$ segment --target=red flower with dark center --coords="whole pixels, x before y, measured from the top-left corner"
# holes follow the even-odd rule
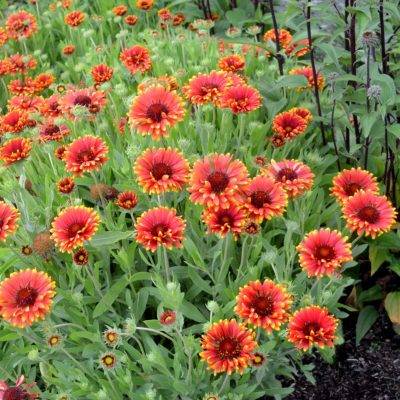
[[[128,25],[132,26],[136,25],[138,18],[134,15],[127,15],[124,19],[125,23]]]
[[[82,206],[72,206],[64,209],[52,222],[51,237],[54,241],[57,247],[59,247],[61,252],[66,252],[71,253],[74,248],[82,246],[83,243],[90,240],[97,230],[100,222],[100,218],[97,212],[93,209]]]
[[[279,114],[274,118],[272,128],[275,132],[281,134],[286,140],[287,138],[290,142],[294,137],[299,135],[305,131],[307,127],[307,124],[305,120],[297,114],[291,111],[287,112],[283,112]]]
[[[57,182],[57,188],[60,193],[67,194],[71,193],[75,186],[74,179],[75,178],[70,177],[66,177],[61,179]]]
[[[114,70],[113,68],[109,67],[105,64],[98,64],[92,68],[91,73],[96,83],[100,83],[108,81],[112,78]]]
[[[247,85],[242,85],[238,86],[233,86],[226,89],[221,98],[220,107],[223,108],[230,108],[233,113],[236,114],[253,111],[261,107],[262,106],[261,102],[262,98],[257,90]]]
[[[287,310],[289,310],[292,302],[291,297],[283,286],[276,284],[270,280],[266,280],[262,283],[258,280],[250,283],[241,289],[237,297],[237,305],[235,309],[236,314],[241,318],[245,319],[246,323],[265,328],[269,334],[274,330],[279,330],[281,326],[286,320],[288,316]]]
[[[154,252],[159,246],[165,246],[171,249],[174,247],[182,248],[182,243],[185,239],[183,235],[185,227],[185,222],[183,218],[176,215],[176,210],[163,207],[156,207],[142,214],[135,225],[136,231],[136,241],[142,244],[145,248]]]
[[[379,193],[379,189],[375,177],[369,172],[360,168],[353,168],[349,170],[344,170],[339,173],[333,179],[333,185],[331,188],[332,196],[336,197],[337,201],[343,206],[347,201],[351,197],[355,195],[358,191],[362,190],[367,191],[367,190],[377,194]]]
[[[44,319],[45,315],[50,311],[50,307],[52,303],[52,298],[55,294],[54,290],[55,284],[46,273],[37,271],[36,269],[28,269],[12,273],[9,277],[0,283],[0,313],[5,320],[9,320],[12,325],[22,328],[27,325],[31,326],[36,321],[40,318]]]
[[[23,138],[16,138],[8,141],[3,144],[0,148],[0,160],[5,162],[2,166],[7,167],[12,164],[25,159],[28,157],[32,148],[32,140]]]
[[[87,264],[89,257],[89,253],[83,248],[79,249],[73,254],[73,260],[76,265],[83,266]]]
[[[388,232],[396,222],[397,213],[388,199],[384,196],[380,196],[368,190],[368,191],[359,190],[353,196],[348,198],[347,202],[343,206],[342,210],[348,229],[352,232],[356,231],[359,236],[363,233],[367,236],[371,235],[373,239],[385,232]]]
[[[127,191],[123,192],[118,195],[117,204],[120,208],[122,208],[126,210],[130,210],[136,207],[136,206],[138,202],[138,198],[135,192],[131,191]]]
[[[134,75],[138,70],[142,74],[151,68],[151,60],[149,50],[142,46],[137,45],[125,50],[120,53],[120,59],[123,63],[126,68],[130,71],[131,75]]]
[[[108,149],[107,145],[101,138],[89,135],[87,135],[77,139],[68,146],[65,153],[64,159],[66,163],[66,171],[74,173],[74,176],[82,176],[84,172],[99,170],[101,166],[109,159],[106,156]]]
[[[242,162],[238,160],[233,160],[231,154],[220,154],[214,153],[201,160],[196,161],[192,169],[190,179],[188,191],[191,193],[190,200],[196,204],[200,204],[216,210],[220,208],[227,209],[233,203],[241,203],[244,190],[248,187],[248,171]]]
[[[27,113],[17,110],[13,110],[3,116],[0,123],[0,132],[9,132],[15,134],[21,132],[28,124],[28,117]]]
[[[234,72],[243,70],[245,67],[245,60],[241,55],[237,54],[234,54],[229,56],[221,58],[218,63],[218,68],[223,71],[230,72]]]
[[[333,341],[337,339],[336,332],[338,322],[333,315],[328,314],[328,309],[316,306],[309,306],[295,312],[290,318],[287,330],[288,332],[288,341],[294,343],[296,347],[305,351],[307,350],[315,344],[322,348],[326,345],[332,347],[334,346]]]
[[[161,148],[152,148],[145,151],[137,160],[134,167],[135,174],[138,176],[138,184],[142,187],[145,192],[161,194],[162,192],[182,190],[188,181],[189,164],[184,158],[182,154],[177,150],[169,148],[165,149]]]
[[[78,26],[83,22],[85,18],[85,14],[82,12],[78,11],[74,11],[66,15],[65,19],[64,19],[67,24],[74,28]]]
[[[314,276],[320,279],[325,273],[328,277],[339,271],[343,263],[347,262],[352,260],[351,248],[351,244],[347,242],[347,237],[343,238],[339,232],[335,230],[331,231],[328,227],[308,233],[303,241],[296,248],[299,253],[300,266],[307,272],[309,277]]]
[[[35,17],[31,14],[25,11],[20,11],[9,16],[6,22],[8,36],[16,40],[23,36],[28,38],[37,31],[37,22]]]
[[[266,176],[260,175],[252,179],[245,193],[246,200],[244,204],[249,213],[249,218],[257,222],[262,222],[264,218],[269,220],[274,216],[279,216],[284,212],[288,202],[286,193],[283,188],[276,184],[274,180]]]
[[[0,200],[0,242],[4,242],[9,234],[14,234],[16,231],[18,226],[17,222],[20,218],[20,214],[18,210],[12,206]]]
[[[138,134],[145,135],[150,134],[154,140],[159,140],[163,137],[167,137],[168,133],[167,128],[175,126],[177,122],[182,121],[186,111],[183,106],[182,100],[175,92],[171,92],[163,87],[155,86],[149,88],[144,92],[135,97],[132,102],[128,115],[130,125],[137,130]]]
[[[262,169],[261,173],[270,177],[287,192],[288,196],[294,199],[312,187],[314,176],[309,167],[302,163],[296,160],[285,160],[278,162],[272,160],[267,169]]]
[[[219,373],[226,372],[230,375],[235,371],[242,373],[247,368],[254,358],[252,351],[257,347],[257,343],[254,341],[255,335],[252,331],[246,328],[234,320],[223,320],[213,324],[206,334],[203,335],[201,345],[203,350],[200,354],[201,359],[209,364],[208,369],[214,371],[214,375]]]
[[[30,393],[26,391],[30,389],[36,384],[32,383],[22,386],[25,381],[24,374],[16,380],[15,386],[8,386],[5,381],[0,381],[0,399],[3,400],[29,400],[27,399],[33,400],[39,397],[36,393]]]

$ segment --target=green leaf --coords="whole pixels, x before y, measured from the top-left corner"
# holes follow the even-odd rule
[[[184,243],[184,248],[189,254],[195,264],[203,269],[206,269],[206,267],[203,259],[200,254],[200,253],[197,248],[193,241],[189,238],[186,238],[185,242]]]
[[[393,135],[397,138],[400,139],[400,124],[392,124],[394,125],[389,125],[388,128],[387,127],[389,133]]]
[[[188,318],[197,322],[202,323],[206,322],[206,319],[202,313],[191,303],[185,300],[184,300],[181,306],[182,314],[183,312],[184,316]]]
[[[296,88],[301,87],[308,86],[309,82],[308,81],[304,76],[300,75],[290,75],[292,76],[288,76],[281,79],[274,85],[274,89],[283,87]]]
[[[131,231],[124,232],[114,231],[106,231],[104,232],[100,232],[94,235],[92,239],[89,243],[90,245],[94,247],[98,247],[107,246],[128,238],[133,236],[133,232]]]
[[[356,328],[356,345],[358,346],[363,338],[378,318],[378,313],[374,306],[368,306],[363,308],[359,314],[357,321]]]
[[[111,308],[111,306],[128,284],[128,280],[122,279],[118,281],[109,289],[105,295],[100,301],[95,308],[93,312],[93,319],[98,317]]]
[[[396,325],[400,325],[400,291],[396,291],[398,292],[392,292],[387,295],[384,304],[389,317],[392,323]]]
[[[372,245],[370,245],[369,250],[369,257],[371,264],[371,275],[373,275],[380,267],[387,258],[387,251],[386,251],[382,249],[378,246]]]

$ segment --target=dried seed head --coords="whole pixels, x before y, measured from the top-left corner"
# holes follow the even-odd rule
[[[41,232],[34,238],[32,246],[34,251],[39,255],[45,259],[49,258],[54,249],[54,242],[51,238],[51,236],[49,232]]]
[[[368,90],[367,92],[367,96],[369,100],[375,99],[380,102],[381,98],[382,90],[380,86],[378,85],[371,85]]]
[[[376,33],[372,31],[367,31],[363,33],[362,38],[362,42],[365,47],[377,48],[379,45],[379,39]]]

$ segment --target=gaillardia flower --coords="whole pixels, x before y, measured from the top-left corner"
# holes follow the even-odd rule
[[[117,200],[116,204],[121,208],[126,210],[130,210],[136,207],[136,206],[138,202],[138,198],[135,192],[133,191],[126,191],[119,194]]]
[[[221,71],[211,71],[208,75],[201,73],[191,78],[188,84],[183,87],[184,95],[192,104],[201,105],[213,102],[215,105],[219,104],[220,99],[226,88],[230,85],[231,81],[226,73]]]
[[[279,133],[287,139],[292,140],[294,137],[299,135],[304,132],[307,127],[307,121],[294,112],[289,111],[287,112],[283,112],[279,114],[274,118],[272,128],[275,133]]]
[[[245,60],[241,55],[237,54],[234,54],[220,59],[218,63],[218,66],[220,70],[228,72],[234,72],[243,70],[245,67]]]
[[[23,386],[25,380],[25,376],[23,375],[16,379],[15,386],[8,386],[5,381],[0,381],[0,400],[34,400],[38,398],[38,394],[26,392],[30,389],[36,384],[34,383],[27,384]]]
[[[183,105],[182,99],[174,92],[172,92],[161,86],[149,87],[145,92],[144,92],[135,97],[132,102],[128,115],[130,125],[134,128],[136,128],[138,133],[142,135],[151,135],[154,140],[159,140],[163,137],[167,137],[168,133],[167,128],[174,127],[177,122],[182,121],[186,111]]]
[[[130,71],[131,75],[134,75],[138,70],[142,74],[151,68],[151,63],[150,54],[148,49],[140,45],[136,45],[128,49],[122,51],[120,55],[120,59],[123,63],[126,68]]]
[[[109,159],[106,156],[108,149],[107,145],[101,138],[90,135],[86,135],[73,141],[67,148],[63,159],[66,163],[66,171],[74,173],[74,176],[82,176],[84,172],[96,170],[99,170],[101,166]]]
[[[304,108],[296,107],[289,110],[289,112],[291,112],[299,116],[305,120],[306,124],[308,124],[312,121],[313,117],[311,113],[308,109]]]
[[[37,22],[35,17],[31,14],[23,10],[9,16],[6,22],[7,32],[8,36],[16,40],[20,37],[24,37],[28,38],[37,31]]]
[[[206,334],[203,335],[201,345],[203,350],[200,354],[201,359],[209,364],[208,367],[209,370],[214,370],[214,375],[220,373],[227,372],[230,376],[235,370],[242,374],[246,366],[247,368],[254,358],[253,351],[258,345],[255,340],[255,334],[249,329],[235,320],[222,320],[213,324]]]
[[[12,206],[0,200],[0,242],[4,242],[9,234],[14,234],[16,231],[18,226],[17,222],[20,218],[20,214],[18,210]]]
[[[14,109],[3,116],[0,121],[0,132],[9,132],[15,134],[20,132],[27,126],[28,122],[28,117],[27,113],[23,112],[22,110],[18,110]]]
[[[360,168],[353,168],[349,170],[344,170],[337,175],[333,179],[333,185],[331,188],[332,196],[336,197],[337,201],[343,206],[351,196],[354,196],[357,192],[361,190],[368,191],[378,194],[379,190],[375,177],[369,172]]]
[[[322,348],[326,345],[332,347],[334,346],[333,341],[338,338],[335,336],[338,323],[337,319],[332,315],[328,314],[328,310],[325,308],[321,308],[318,306],[309,306],[297,311],[290,317],[287,330],[288,332],[288,341],[294,343],[296,347],[305,351],[307,350],[315,344]]]
[[[160,324],[166,326],[168,326],[174,324],[176,321],[176,313],[173,311],[164,311],[161,316],[159,320]]]
[[[142,244],[145,249],[150,250],[154,252],[159,246],[165,246],[171,249],[174,247],[182,248],[182,243],[185,239],[183,235],[185,227],[185,222],[183,218],[176,215],[176,210],[165,207],[157,207],[144,212],[137,221],[135,226],[136,230],[136,241]]]
[[[87,264],[89,259],[89,254],[84,248],[80,248],[74,253],[73,254],[73,260],[75,264],[79,266],[83,266]]]
[[[260,223],[265,219],[269,220],[274,216],[280,216],[285,210],[288,203],[287,195],[284,189],[277,184],[276,184],[274,180],[264,175],[259,175],[252,179],[245,193],[245,200],[244,205],[247,209],[249,213],[249,218]]]
[[[213,233],[221,235],[221,237],[225,237],[227,233],[231,232],[236,240],[242,232],[244,226],[247,221],[247,214],[245,209],[241,205],[235,204],[230,204],[229,208],[219,208],[216,210],[213,208],[206,208],[202,214],[202,218],[205,224],[209,227],[206,233]]]
[[[137,160],[134,167],[134,171],[138,178],[138,184],[142,187],[145,192],[159,194],[163,192],[182,190],[188,181],[189,164],[178,150],[169,148],[165,149],[161,148],[158,149],[154,147],[145,151]]]
[[[26,326],[30,326],[36,321],[40,319],[44,319],[46,314],[50,311],[52,300],[55,294],[55,284],[47,274],[41,271],[34,269],[28,269],[12,273],[9,277],[0,283],[0,313],[3,319],[8,320],[12,325],[22,328]]]
[[[373,239],[385,232],[387,232],[391,229],[395,222],[397,213],[388,199],[384,196],[380,196],[370,191],[366,191],[360,190],[347,200],[342,209],[343,216],[346,220],[346,224],[351,233],[356,231],[359,236],[363,233],[367,236],[371,235]]]
[[[278,30],[278,38],[280,46],[285,49],[290,45],[293,39],[293,37],[290,33],[290,32],[284,29],[280,29],[282,30]],[[275,29],[271,29],[264,34],[263,38],[264,42],[268,42],[269,39],[275,43],[276,43],[276,33]]]
[[[236,314],[241,318],[245,319],[245,324],[250,324],[256,327],[263,327],[269,334],[274,330],[280,330],[281,325],[286,322],[288,315],[288,311],[292,302],[291,297],[283,286],[275,283],[271,280],[266,279],[262,284],[260,281],[251,281],[241,289],[236,299],[237,303],[235,310]]]
[[[73,28],[77,27],[78,26],[83,22],[85,18],[85,14],[83,12],[77,11],[73,11],[65,16],[65,22]]]
[[[82,206],[72,206],[64,209],[52,222],[51,237],[54,240],[56,247],[59,247],[60,251],[71,253],[72,250],[83,245],[84,241],[89,241],[97,230],[100,222],[99,214],[93,209]]]
[[[329,276],[340,271],[342,264],[352,260],[351,248],[351,244],[347,242],[347,237],[343,237],[338,231],[325,228],[319,230],[315,230],[307,234],[302,242],[296,248],[299,253],[299,259],[301,267],[306,271],[309,277],[313,276],[320,278],[325,274]]]
[[[274,179],[276,183],[286,191],[289,197],[294,199],[298,196],[309,190],[312,187],[314,176],[309,167],[297,160],[285,160],[277,162],[272,160],[267,169],[262,169],[261,173],[266,175]]]
[[[8,141],[3,144],[0,148],[0,160],[5,162],[2,166],[6,167],[18,161],[26,159],[29,155],[32,148],[32,140],[24,138],[16,138]]]
[[[261,107],[261,101],[262,99],[258,91],[252,87],[247,85],[242,85],[238,86],[232,86],[225,90],[221,98],[220,107],[223,108],[230,108],[233,113],[236,114],[253,111]]]
[[[190,200],[195,203],[216,209],[221,208],[229,208],[231,203],[242,202],[242,196],[249,183],[248,176],[248,171],[242,162],[238,160],[233,160],[231,154],[220,154],[214,153],[207,156],[202,160],[196,161],[191,172],[188,191],[191,193]]]
[[[108,66],[105,64],[98,64],[92,68],[91,73],[95,82],[100,83],[108,81],[112,78],[114,70],[113,68]]]

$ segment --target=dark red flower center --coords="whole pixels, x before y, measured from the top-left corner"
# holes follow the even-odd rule
[[[169,111],[167,107],[163,104],[159,103],[154,103],[148,107],[146,115],[148,118],[155,122],[161,122],[162,120]]]
[[[274,301],[272,297],[267,295],[263,296],[259,296],[252,302],[251,306],[260,317],[264,317],[270,315],[271,315],[274,309]]]
[[[75,224],[70,225],[67,230],[70,237],[74,237],[83,227],[83,225],[78,223],[73,223]]]
[[[156,180],[158,180],[162,179],[165,175],[169,178],[172,174],[172,170],[171,166],[170,166],[165,163],[162,162],[154,164],[151,170],[151,173]]]
[[[92,161],[95,157],[94,153],[92,149],[86,149],[88,150],[83,150],[79,152],[76,158],[78,162],[83,163],[88,161]]]
[[[81,95],[77,95],[74,102],[74,105],[79,105],[87,107],[91,105],[91,98],[87,95],[83,94],[79,94]]]
[[[2,399],[5,400],[24,400],[29,398],[28,394],[20,387],[9,387],[4,393],[3,391],[3,395]]]
[[[169,229],[166,225],[162,224],[158,224],[154,226],[151,231],[152,235],[155,236],[160,237],[158,236],[164,237],[167,233],[169,230]]]
[[[323,245],[316,248],[315,255],[318,260],[323,260],[330,261],[335,258],[335,250],[331,246],[325,245]]]
[[[296,179],[297,179],[298,175],[297,174],[293,169],[289,168],[284,168],[280,170],[277,175],[277,180],[282,181],[280,182],[285,182],[289,180],[292,181]]]
[[[240,355],[242,351],[242,347],[239,341],[235,338],[230,337],[226,337],[219,342],[218,350],[220,359],[229,359],[234,358],[240,356]]]
[[[345,193],[349,196],[353,196],[356,192],[363,188],[362,186],[355,182],[354,182],[347,184],[344,188]]]
[[[306,336],[312,336],[314,337],[318,333],[321,328],[320,328],[319,324],[318,324],[314,322],[309,322],[311,323],[306,323],[306,324],[303,329],[303,334]]]
[[[16,292],[15,298],[15,301],[18,306],[22,308],[23,308],[34,305],[39,293],[36,289],[29,286],[21,288]]]
[[[17,20],[13,22],[12,26],[12,30],[17,31],[17,32],[20,31],[24,30],[26,26],[22,20]]]
[[[222,172],[216,171],[208,175],[207,180],[210,184],[213,192],[218,194],[224,191],[227,187],[229,183],[229,178],[227,174]]]
[[[256,191],[252,193],[250,197],[251,199],[251,204],[256,208],[261,208],[265,205],[263,204],[269,204],[272,202],[271,201],[270,197],[267,192],[263,191]]]
[[[224,225],[226,224],[230,226],[232,226],[234,224],[234,220],[232,216],[229,214],[223,214],[218,217],[218,221],[220,225]]]
[[[358,217],[362,220],[372,224],[377,222],[379,218],[380,214],[380,213],[374,206],[370,205],[362,208],[358,211]]]
[[[44,132],[46,136],[51,136],[60,132],[60,128],[56,125],[49,125],[45,128]]]

